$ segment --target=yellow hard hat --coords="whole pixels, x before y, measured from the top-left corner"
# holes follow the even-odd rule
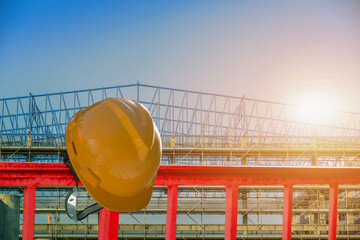
[[[161,142],[159,133],[147,109],[141,104],[135,101],[121,98],[108,98],[76,113],[69,121],[66,132],[66,147],[72,165],[77,175],[89,193],[97,203],[110,210],[121,212],[137,211],[146,207],[150,200],[154,183],[161,158]]]

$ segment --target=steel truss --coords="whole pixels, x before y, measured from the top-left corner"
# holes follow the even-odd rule
[[[164,148],[168,150],[167,154],[162,163],[222,165],[227,164],[238,164],[244,161],[251,165],[303,165],[342,166],[350,164],[357,164],[360,146],[359,131],[360,114],[356,113],[329,111],[327,115],[315,123],[311,123],[302,121],[297,107],[293,105],[250,99],[243,97],[235,97],[139,84],[47,94],[36,95],[30,94],[24,97],[8,98],[0,100],[0,141],[2,161],[17,161],[58,162],[59,158],[53,153],[65,146],[64,136],[67,123],[75,112],[103,99],[110,97],[123,97],[137,100],[147,107],[160,131]],[[47,147],[53,148],[50,155],[37,154],[36,149],[39,148],[45,151]],[[6,152],[5,146],[16,150]],[[214,152],[211,157],[207,154],[210,150]]]
[[[139,84],[121,86],[37,95],[30,94],[24,97],[8,98],[0,100],[1,114],[1,132],[3,141],[37,142],[49,146],[63,146],[63,138],[68,121],[75,112],[103,99],[111,97],[123,97],[139,101],[148,108],[166,144],[180,144],[192,147],[196,144],[203,143],[209,147],[213,146],[217,147],[221,144],[272,144],[276,147],[283,145],[315,144],[309,137],[327,137],[325,144],[338,143],[338,138],[359,136],[359,127],[360,113],[355,113],[331,111],[316,123],[301,122],[297,106],[252,99],[168,88]],[[344,143],[349,144],[354,143],[346,139]],[[330,137],[336,138],[332,142]],[[171,137],[176,137],[175,142]],[[31,135],[31,139],[26,138]]]

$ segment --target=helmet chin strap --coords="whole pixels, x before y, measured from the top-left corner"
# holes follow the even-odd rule
[[[77,209],[77,204],[78,182],[78,178],[72,166],[67,153],[63,153],[62,152],[61,157],[63,161],[70,169],[76,183],[76,187],[75,187],[68,193],[66,198],[65,201],[65,209],[67,214],[72,220],[77,221],[83,220],[85,218],[89,215],[98,211],[102,209],[103,207],[97,203],[95,203],[78,212]]]

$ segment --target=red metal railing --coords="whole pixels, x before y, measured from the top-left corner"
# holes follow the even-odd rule
[[[328,239],[336,240],[338,188],[338,184],[360,184],[360,168],[331,168],[309,167],[270,167],[248,166],[191,166],[165,165],[160,167],[155,185],[160,186],[168,186],[167,216],[166,227],[166,239],[171,240],[175,239],[176,233],[177,194],[179,185],[196,186],[226,186],[225,233],[225,239],[236,239],[237,227],[238,185],[284,185],[283,232],[283,239],[291,239],[292,192],[294,184],[330,184],[329,211],[329,222]],[[0,186],[24,186],[23,239],[30,240],[34,238],[35,200],[36,186],[74,186],[75,182],[68,168],[62,163],[55,164],[51,163],[0,163]],[[100,213],[98,233],[99,239],[117,239],[118,229],[119,213],[103,209]]]

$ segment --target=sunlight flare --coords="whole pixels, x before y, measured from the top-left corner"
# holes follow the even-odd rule
[[[317,94],[313,95],[310,95],[303,98],[299,104],[299,120],[303,122],[313,123],[315,124],[325,120],[331,117],[331,110],[333,110],[337,105],[336,101],[328,96],[323,94]]]

